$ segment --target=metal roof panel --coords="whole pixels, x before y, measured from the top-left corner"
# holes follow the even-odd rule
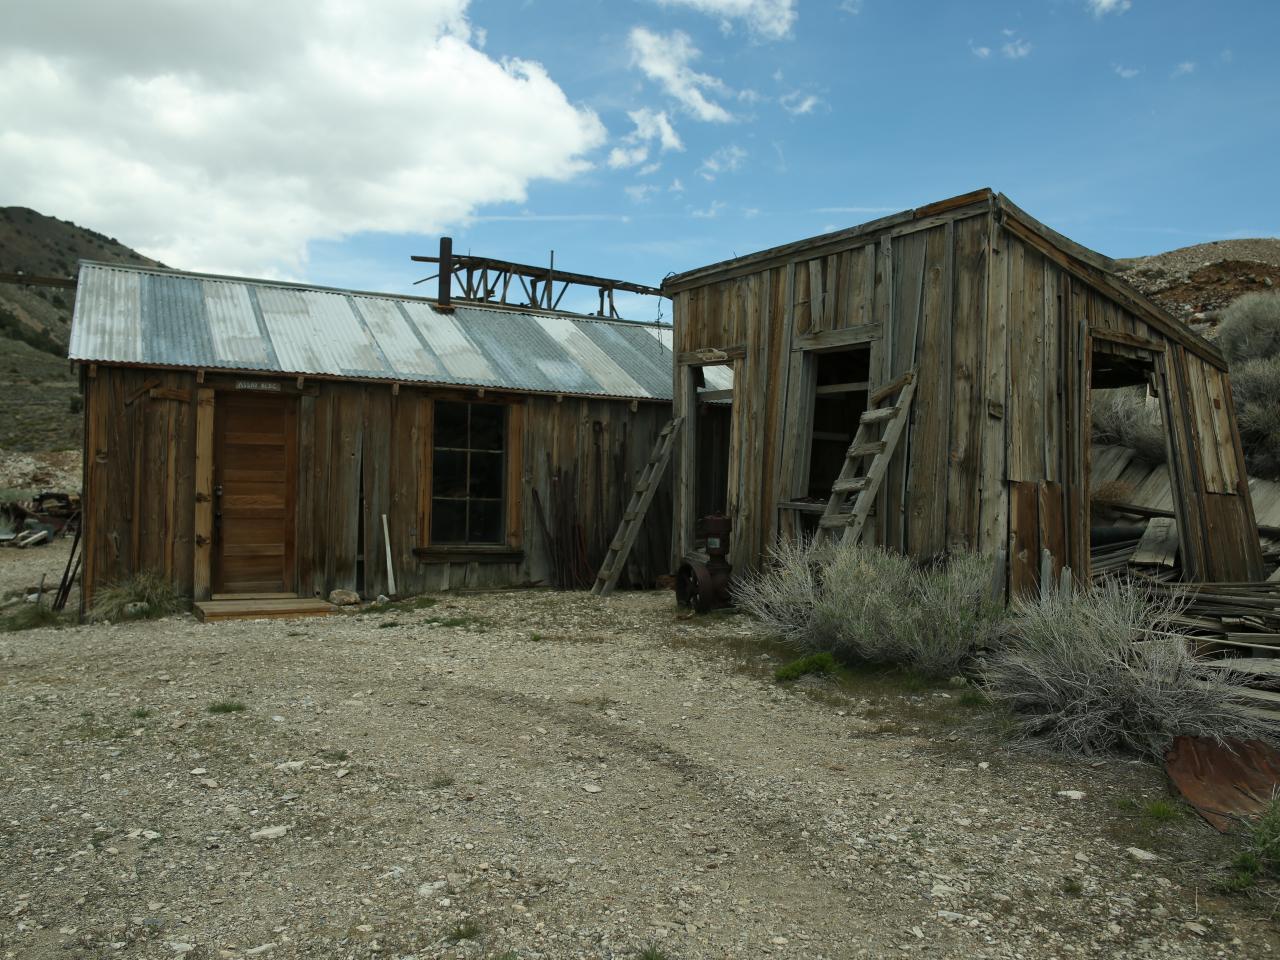
[[[248,371],[479,386],[540,392],[670,400],[670,329],[620,321],[464,305],[443,313],[424,299],[85,261],[81,266],[69,355],[76,361],[233,369]]]

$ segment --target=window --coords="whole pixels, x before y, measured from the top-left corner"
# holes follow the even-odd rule
[[[504,543],[505,533],[507,407],[498,404],[449,401],[436,401],[433,426],[430,543],[437,545],[496,545]]]

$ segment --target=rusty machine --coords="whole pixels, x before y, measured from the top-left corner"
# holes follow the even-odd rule
[[[730,585],[732,566],[727,560],[729,550],[732,525],[730,518],[720,514],[713,514],[699,520],[699,532],[705,539],[706,562],[693,558],[686,559],[677,572],[675,588],[679,604],[702,613],[731,606]]]

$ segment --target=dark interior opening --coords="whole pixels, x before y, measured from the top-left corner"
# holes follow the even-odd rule
[[[728,514],[728,486],[731,430],[733,409],[731,400],[724,396],[725,391],[732,389],[731,367],[720,366],[697,370],[696,384],[698,391],[696,434],[697,458],[695,480],[696,505],[695,520],[712,514]]]
[[[814,373],[815,393],[807,494],[810,499],[829,500],[832,486],[843,467],[847,450],[856,432],[861,414],[867,409],[870,351],[866,347],[818,354],[814,358],[815,368]]]

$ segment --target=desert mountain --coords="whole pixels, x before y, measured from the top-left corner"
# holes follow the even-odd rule
[[[114,239],[67,221],[43,215],[27,207],[0,207],[0,273],[25,273],[44,277],[75,278],[79,259],[139,265],[159,265]],[[74,290],[54,287],[17,285],[0,283],[0,336],[21,340],[46,352],[64,355],[69,335]]]

